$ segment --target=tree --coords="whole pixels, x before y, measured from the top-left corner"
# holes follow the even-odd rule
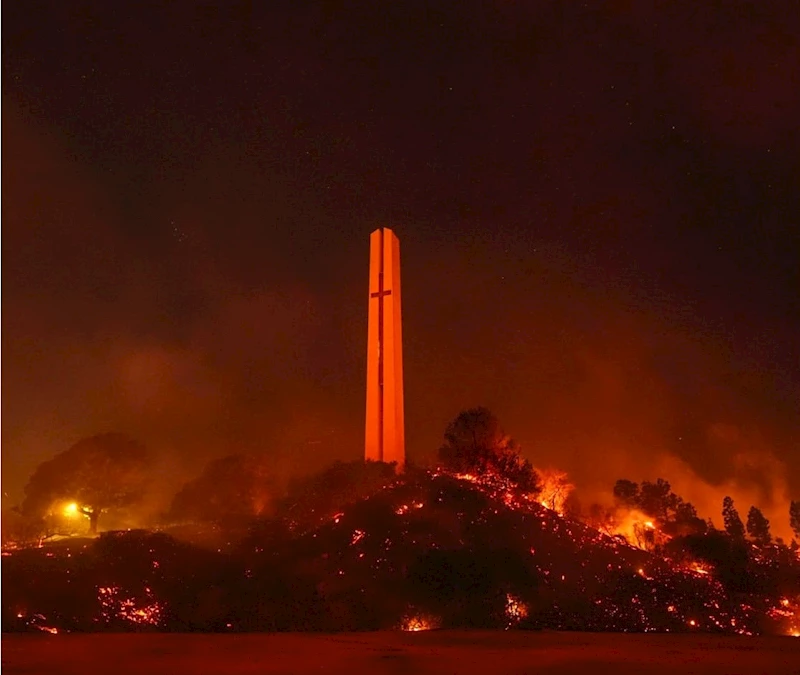
[[[58,502],[73,503],[76,511],[88,517],[90,534],[96,534],[100,515],[105,512],[134,504],[142,498],[147,483],[151,457],[143,446],[123,434],[107,433],[84,439],[39,466],[29,480],[21,510],[24,515],[32,517],[44,517],[58,508],[64,508]]]
[[[704,520],[698,516],[696,508],[689,502],[685,502],[681,498],[676,496],[674,508],[670,513],[664,528],[664,532],[671,536],[703,535],[709,530],[709,524]]]
[[[170,511],[170,517],[181,520],[212,521],[233,518],[245,518],[264,514],[269,508],[274,500],[276,489],[273,478],[264,458],[251,455],[231,455],[210,461],[199,476],[185,484],[173,499]]]
[[[727,590],[742,592],[756,591],[757,583],[753,576],[748,573],[748,555],[747,546],[743,539],[737,540],[720,532],[712,530],[705,534],[693,534],[675,537],[665,545],[665,553],[671,557],[686,557],[692,561],[700,560],[710,563],[714,569],[714,574]]]
[[[439,462],[447,469],[457,473],[481,476],[489,474],[510,480],[526,493],[537,493],[540,489],[539,478],[531,464],[521,456],[515,442],[503,432],[496,417],[487,408],[479,407],[463,411],[449,424],[445,431],[445,442],[439,451]]]
[[[790,506],[790,525],[794,534],[797,539],[800,539],[800,501],[791,501]]]
[[[760,510],[756,506],[751,506],[747,519],[747,534],[757,543],[763,545],[768,545],[771,541],[769,522]]]
[[[674,511],[682,500],[671,492],[671,487],[669,482],[659,477],[655,483],[647,481],[642,482],[639,491],[639,506],[643,512],[663,523],[668,521],[668,511]]]
[[[733,500],[730,496],[726,496],[723,501],[722,513],[725,530],[729,536],[736,540],[743,540],[745,536],[745,528],[737,510],[735,509]]]
[[[1,517],[2,526],[0,530],[2,534],[2,547],[27,546],[33,544],[45,538],[47,534],[45,518],[32,516],[24,516],[19,508],[15,507],[10,509],[3,509]]]
[[[620,479],[616,481],[613,489],[613,493],[616,499],[622,504],[631,508],[638,507],[639,503],[639,488],[638,484],[626,479]]]

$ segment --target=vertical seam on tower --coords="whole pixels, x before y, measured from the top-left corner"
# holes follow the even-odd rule
[[[378,460],[384,462],[384,345],[384,285],[385,253],[384,228],[380,228],[380,241],[379,248],[380,252],[379,263],[378,286],[378,406]]]

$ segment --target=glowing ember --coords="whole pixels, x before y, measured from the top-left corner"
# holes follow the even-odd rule
[[[453,475],[454,477],[460,480],[471,482],[478,482],[478,479],[474,474],[458,473]]]
[[[400,626],[402,631],[411,632],[415,632],[431,630],[436,627],[435,622],[429,618],[421,616],[411,616],[403,619]]]
[[[518,623],[528,616],[528,608],[526,604],[511,594],[507,594],[506,598],[505,615],[511,625]]]
[[[421,502],[411,502],[411,504],[404,504],[398,507],[395,511],[396,515],[402,515],[408,513],[412,509],[420,509],[425,505]]]
[[[71,502],[64,507],[63,514],[68,517],[74,517],[79,515],[79,508],[77,502]]]
[[[48,620],[44,615],[38,613],[31,615],[30,619],[25,622],[28,626],[32,627],[40,631],[55,635],[61,632],[69,632],[45,624]],[[20,618],[24,618],[24,614],[18,612],[17,617]]]
[[[131,597],[125,598],[121,597],[121,589],[116,586],[98,588],[98,600],[101,606],[101,615],[106,623],[119,619],[135,624],[158,626],[161,620],[162,608],[161,604],[155,601],[149,588],[145,588],[145,601],[142,603]]]

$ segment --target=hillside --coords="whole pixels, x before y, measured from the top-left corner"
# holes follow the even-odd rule
[[[788,581],[776,592],[734,592],[723,584],[717,571],[698,561],[671,559],[648,553],[523,498],[506,484],[468,477],[415,471],[330,514],[328,501],[320,509],[305,508],[303,521],[288,517],[259,522],[242,541],[221,552],[179,541],[163,532],[134,531],[103,534],[98,539],[64,541],[55,545],[3,553],[3,630],[93,631],[100,630],[233,631],[318,630],[327,631],[448,628],[507,628],[642,632],[721,632],[741,635],[794,633],[797,589],[797,563],[790,563]],[[755,578],[775,564],[762,553],[751,556],[750,569]]]

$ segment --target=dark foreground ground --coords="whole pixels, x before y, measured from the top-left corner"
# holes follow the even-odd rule
[[[72,635],[60,636],[4,635],[2,639],[2,670],[4,675],[45,673],[55,675],[98,673],[162,675],[244,674],[362,673],[423,674],[566,673],[615,674],[663,673],[686,675],[694,673],[732,675],[800,673],[800,639],[654,635],[556,633],[425,632],[415,633],[211,635],[164,634]]]

